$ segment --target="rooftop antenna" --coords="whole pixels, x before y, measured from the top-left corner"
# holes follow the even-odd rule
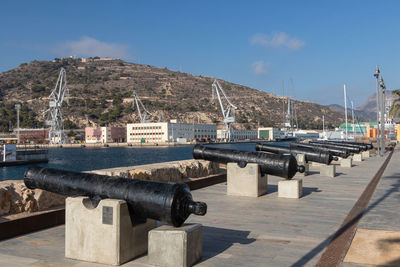
[[[61,108],[65,98],[68,105],[69,88],[67,88],[66,73],[65,69],[61,68],[57,81],[55,88],[53,90],[49,96],[50,99],[49,104],[49,108],[44,112],[48,118],[45,123],[46,125],[50,126],[49,135],[49,143],[58,144],[65,144],[65,137],[63,121]]]

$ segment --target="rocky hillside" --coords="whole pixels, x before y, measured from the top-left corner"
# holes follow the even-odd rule
[[[0,131],[7,131],[15,125],[15,116],[14,103],[22,103],[21,118],[21,127],[41,127],[45,119],[42,113],[48,108],[48,96],[55,85],[61,67],[66,68],[69,93],[69,105],[63,105],[63,113],[67,128],[84,127],[88,125],[122,125],[126,123],[139,121],[136,111],[132,109],[131,91],[135,90],[145,106],[153,114],[148,117],[151,121],[167,120],[176,118],[184,122],[206,123],[221,122],[222,118],[218,103],[211,103],[211,85],[215,78],[198,76],[156,67],[125,62],[120,60],[101,60],[96,57],[84,62],[80,59],[67,58],[50,61],[36,61],[25,63],[14,69],[0,74]],[[236,114],[237,122],[233,127],[238,129],[253,128],[259,126],[280,126],[283,119],[282,102],[286,100],[274,95],[244,86],[220,80],[221,84],[233,104],[237,106]],[[325,115],[326,125],[336,126],[343,120],[339,114],[331,111],[328,107],[308,102],[296,101],[299,124],[301,128],[322,128],[322,115]]]

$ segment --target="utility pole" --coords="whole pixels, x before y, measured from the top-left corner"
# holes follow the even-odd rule
[[[382,75],[381,75],[380,79],[381,97],[381,156],[383,156],[385,151],[385,120],[384,116],[385,110],[385,94],[386,88]]]
[[[20,122],[19,115],[21,106],[20,104],[16,104],[15,106],[17,113],[17,144],[21,143],[20,142]]]
[[[377,118],[377,154],[380,154],[380,143],[379,136],[380,132],[379,121],[379,85],[379,81],[380,71],[378,65],[376,65],[376,72],[375,70],[374,76],[376,79],[376,87],[377,91],[376,100]]]

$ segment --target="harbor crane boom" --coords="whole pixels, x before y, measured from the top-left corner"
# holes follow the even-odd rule
[[[65,98],[68,105],[68,101],[67,97],[69,93],[69,89],[67,88],[66,73],[65,69],[61,68],[57,81],[55,88],[53,90],[49,96],[50,101],[49,102],[49,108],[42,114],[47,114],[48,119],[46,120],[45,124],[50,126],[49,135],[49,143],[60,144],[65,144],[65,137],[63,121],[61,108]]]
[[[152,115],[145,107],[139,98],[136,92],[137,91],[133,91],[132,98],[133,98],[132,105],[134,109],[136,106],[140,120],[140,123],[146,123],[149,121],[145,119],[147,115]],[[143,114],[141,111],[140,106],[141,106],[143,110]]]
[[[232,141],[233,137],[231,130],[231,123],[232,123],[236,122],[236,118],[232,113],[231,115],[232,109],[236,111],[237,107],[231,103],[228,97],[222,87],[219,83],[217,79],[215,79],[212,85],[212,103],[214,103],[215,95],[216,92],[218,99],[223,117],[223,121],[226,127],[225,132],[227,136],[228,141]],[[225,109],[223,104],[221,96],[221,92],[225,99],[227,103],[227,105]]]

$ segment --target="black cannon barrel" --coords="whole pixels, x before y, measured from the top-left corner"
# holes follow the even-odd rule
[[[344,158],[348,158],[346,157],[350,156],[350,152],[348,150],[340,148],[330,148],[318,146],[314,146],[313,144],[297,143],[293,143],[290,143],[290,147],[293,148],[304,148],[309,149],[313,151],[321,151],[330,153],[332,156],[336,156]]]
[[[354,153],[358,153],[362,150],[360,148],[345,146],[346,145],[332,144],[326,143],[318,141],[310,141],[310,145],[311,144],[318,146],[336,148],[340,148],[348,150],[350,152]]]
[[[264,144],[256,144],[256,147],[255,147],[257,151],[262,151],[281,154],[289,153],[295,156],[298,154],[304,154],[305,156],[306,161],[316,162],[325,164],[329,165],[330,164],[332,160],[338,160],[338,158],[337,157],[333,157],[330,153],[321,151],[313,151],[309,149],[303,148],[297,147],[299,148],[292,148],[280,146]]]
[[[353,144],[348,142],[340,141],[334,141],[326,140],[328,141],[324,141],[324,143],[333,144],[341,145],[349,147],[353,147],[360,148],[361,151],[365,151],[369,149],[369,147],[365,144]]]
[[[125,178],[118,178],[102,175],[65,171],[48,168],[32,167],[25,172],[24,178],[24,182],[27,187],[31,189],[37,188],[60,194],[67,196],[86,196],[94,200],[99,200],[108,198],[125,200],[128,205],[133,223],[141,223],[147,218],[153,219],[169,223],[177,227],[183,224],[190,214],[205,215],[207,210],[206,203],[193,201],[186,184],[182,183],[167,183]]]
[[[295,175],[297,171],[301,172],[305,172],[305,167],[297,165],[296,158],[291,155],[286,155],[270,154],[259,152],[253,152],[225,149],[196,145],[193,149],[193,157],[196,159],[202,159],[222,163],[236,162],[241,167],[245,167],[247,163],[254,163],[259,165],[262,174],[268,174],[290,179]]]
[[[367,149],[373,149],[373,147],[372,143],[368,143],[356,142],[346,141],[346,143],[356,144],[361,145],[365,145],[369,148]]]

